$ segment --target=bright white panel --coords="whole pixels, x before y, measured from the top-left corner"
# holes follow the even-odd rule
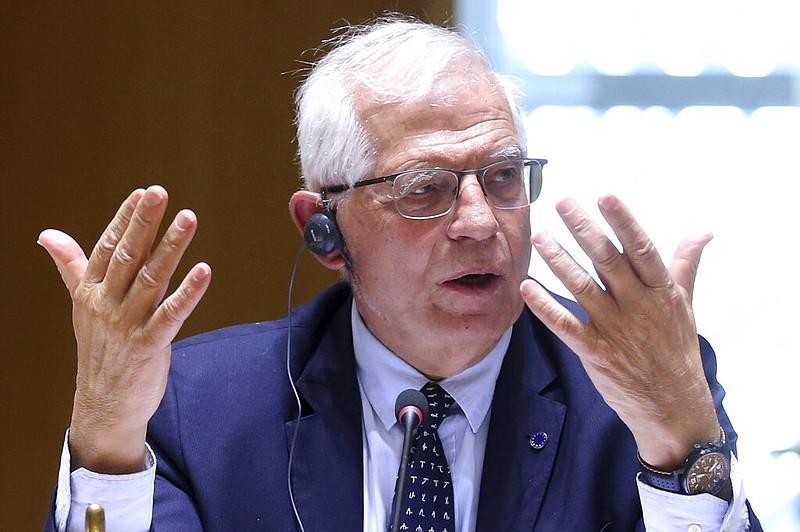
[[[703,0],[673,0],[669,2],[642,2],[634,0],[562,0],[555,2],[524,0],[497,0],[498,24],[512,51],[531,72],[541,75],[563,75],[589,67],[610,75],[624,75],[639,69],[658,68],[671,76],[696,76],[707,70],[723,68],[738,76],[767,76],[778,66],[800,66],[800,31],[796,28],[800,17],[800,3],[786,0]]]

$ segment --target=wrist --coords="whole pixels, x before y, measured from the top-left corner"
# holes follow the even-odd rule
[[[83,424],[73,422],[70,429],[68,442],[71,461],[71,471],[83,468],[96,473],[114,475],[136,473],[146,468],[145,459],[146,448],[145,443],[146,429],[126,429],[106,427],[98,428],[81,426]]]
[[[688,412],[685,416],[697,420],[691,427],[662,422],[634,434],[640,459],[657,469],[670,470],[677,468],[682,464],[697,444],[701,444],[718,441],[720,434],[720,426],[716,416],[716,412],[712,410],[710,414],[702,416]]]
[[[729,501],[732,497],[732,487],[730,477],[730,446],[724,431],[720,426],[717,438],[708,442],[694,444],[692,450],[679,466],[672,468],[657,467],[645,461],[639,453],[637,454],[641,469],[641,480],[655,488],[679,494],[692,495],[703,493],[708,493]]]

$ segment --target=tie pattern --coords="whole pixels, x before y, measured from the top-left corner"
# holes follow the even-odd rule
[[[449,466],[441,443],[438,436],[438,428],[446,417],[454,401],[438,384],[428,383],[421,390],[429,402],[429,416],[417,430],[414,443],[410,451],[410,461],[406,476],[404,492],[397,503],[401,505],[400,530],[411,532],[455,532],[454,520],[453,489]]]

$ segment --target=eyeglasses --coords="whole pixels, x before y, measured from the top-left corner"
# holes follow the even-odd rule
[[[386,176],[359,181],[352,185],[339,185],[322,188],[323,199],[327,193],[343,192],[349,189],[389,182],[392,186],[391,197],[399,214],[406,218],[418,220],[429,219],[445,216],[453,209],[459,193],[461,180],[464,176],[476,175],[488,204],[495,208],[505,210],[527,207],[537,199],[540,193],[542,184],[542,167],[549,162],[545,159],[525,159],[500,161],[479,169],[460,171],[437,168],[429,169],[414,169]]]

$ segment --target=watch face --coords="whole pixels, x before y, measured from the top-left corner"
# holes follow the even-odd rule
[[[721,452],[710,452],[699,457],[689,468],[686,473],[686,490],[689,494],[706,493],[716,494],[722,488],[729,477],[729,468],[727,459]]]

